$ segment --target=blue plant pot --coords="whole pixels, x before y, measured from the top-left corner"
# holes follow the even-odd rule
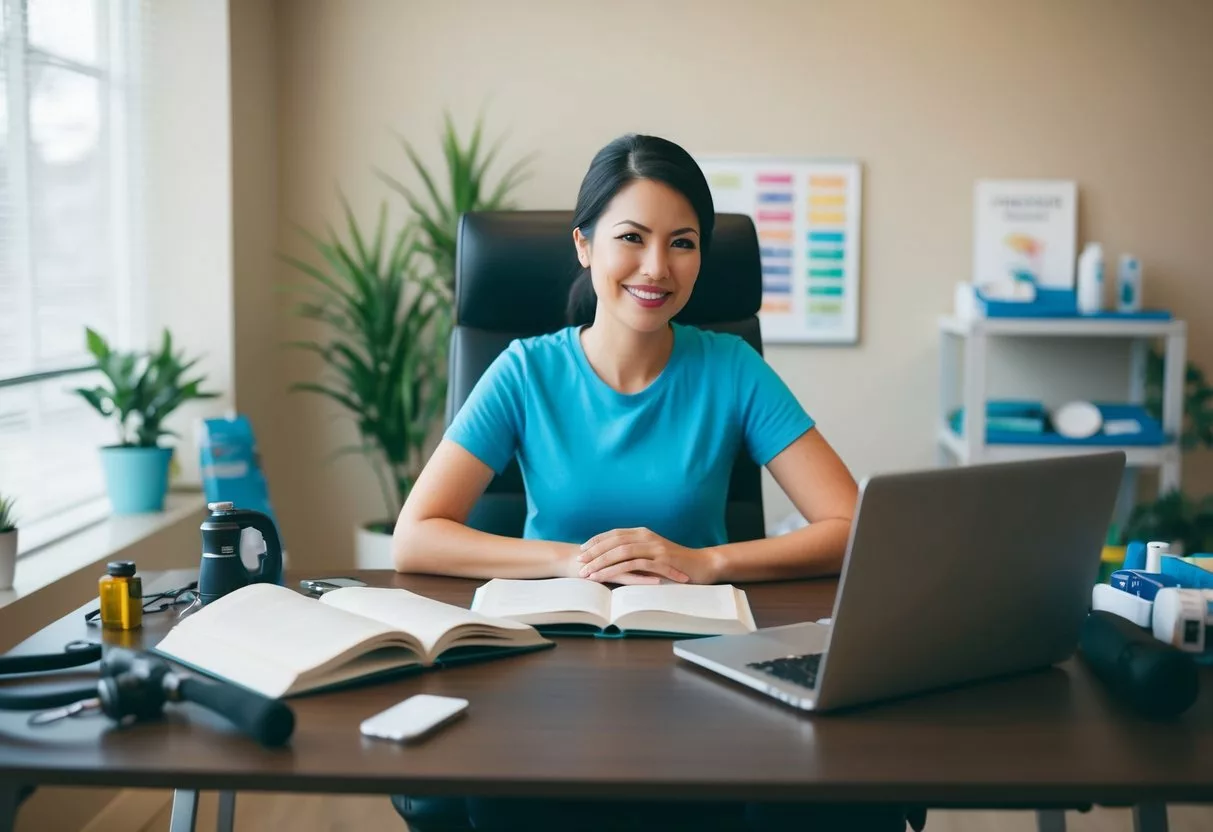
[[[162,511],[167,490],[170,464],[173,452],[173,448],[149,447],[109,446],[101,448],[101,458],[108,494],[114,514],[123,515]]]

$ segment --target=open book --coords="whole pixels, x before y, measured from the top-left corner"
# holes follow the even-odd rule
[[[577,578],[555,578],[534,580],[494,579],[477,588],[471,610],[491,616],[533,625],[542,632],[552,634],[591,634],[603,636],[646,635],[682,636],[736,634],[755,631],[756,627],[745,593],[730,585],[700,585],[670,584],[621,586],[611,590],[599,582]]]
[[[533,627],[512,620],[493,618],[401,589],[361,587],[340,588],[313,599],[279,585],[261,583],[245,586],[208,604],[178,623],[155,648],[155,652],[182,664],[274,698],[326,689],[375,677],[551,646]]]

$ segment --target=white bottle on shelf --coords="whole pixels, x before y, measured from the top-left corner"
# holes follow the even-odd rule
[[[1085,315],[1098,313],[1103,310],[1103,284],[1104,262],[1102,246],[1096,242],[1086,243],[1078,261],[1076,294],[1078,312]]]
[[[1137,312],[1141,310],[1141,286],[1142,276],[1140,260],[1130,254],[1122,254],[1119,260],[1119,266],[1117,278],[1117,310],[1123,313]]]
[[[1170,544],[1164,541],[1151,541],[1147,543],[1147,559],[1145,571],[1149,573],[1161,573],[1162,569],[1162,556],[1170,553]]]

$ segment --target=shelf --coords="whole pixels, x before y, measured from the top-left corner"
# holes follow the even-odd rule
[[[1186,321],[1175,319],[1053,318],[984,318],[962,319],[952,316],[940,318],[939,324],[941,332],[964,337],[976,334],[1007,336],[1108,337],[1161,337],[1186,333]]]
[[[1160,446],[1087,444],[984,444],[981,453],[981,462],[999,462],[1078,455],[1113,450],[1124,450],[1128,467],[1161,467],[1178,461],[1180,452],[1176,442]],[[946,426],[938,428],[937,440],[962,464],[969,464],[968,446],[963,437]]]

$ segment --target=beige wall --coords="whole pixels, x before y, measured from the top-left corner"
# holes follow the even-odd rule
[[[360,215],[368,219],[386,190],[371,173],[374,165],[407,177],[405,161],[390,131],[403,130],[435,163],[441,110],[449,106],[462,126],[486,103],[493,131],[508,129],[507,157],[538,149],[536,175],[520,193],[523,207],[570,207],[592,152],[617,134],[631,130],[664,134],[696,152],[746,152],[859,158],[865,164],[861,341],[855,348],[772,347],[767,355],[857,474],[932,464],[937,395],[937,316],[950,308],[953,284],[969,276],[972,182],[980,177],[1068,177],[1080,182],[1080,239],[1100,239],[1111,254],[1132,250],[1144,259],[1146,302],[1177,309],[1191,321],[1190,355],[1213,372],[1213,305],[1208,228],[1213,214],[1213,95],[1213,4],[1196,0],[1087,0],[876,2],[630,2],[434,2],[293,0],[276,4],[278,247],[300,251],[289,222],[316,225],[337,216],[336,186],[346,189]],[[314,373],[317,366],[294,355],[239,361],[249,330],[238,321],[238,393],[255,404],[278,508],[294,555],[309,563],[338,563],[348,556],[352,524],[381,514],[373,479],[351,458],[327,465],[323,457],[352,437],[352,427],[322,401],[283,393],[288,382]],[[1119,368],[1098,346],[1062,367],[1076,387],[1045,378],[1048,397],[1120,385]],[[263,324],[287,339],[305,331],[280,302]],[[1213,465],[1189,455],[1187,481],[1196,488],[1213,489]],[[237,297],[267,298],[261,260],[256,273],[241,274]],[[1014,388],[1043,369],[1008,360],[1007,384]],[[783,517],[789,503],[769,488],[768,518]],[[263,159],[267,127],[257,127],[252,138]]]

